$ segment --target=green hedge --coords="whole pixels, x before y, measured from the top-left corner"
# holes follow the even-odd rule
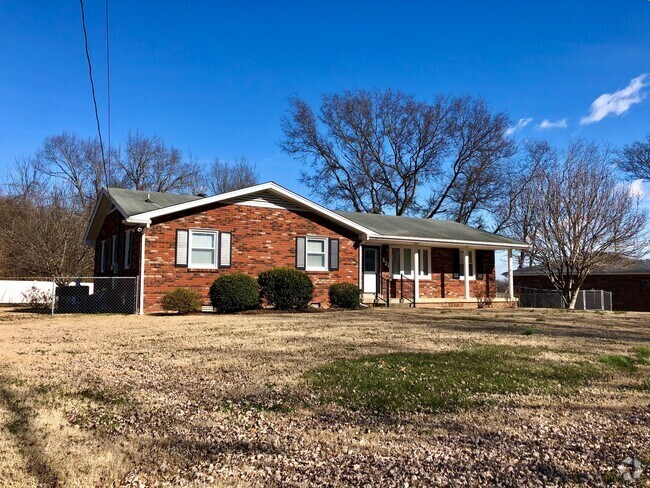
[[[331,307],[350,309],[358,309],[360,306],[360,301],[361,291],[359,287],[350,283],[335,283],[329,287],[329,298]]]
[[[260,290],[260,296],[266,300],[268,304],[279,310],[302,309],[306,309],[313,297],[314,286],[310,278],[305,272],[289,267],[279,267],[260,273],[258,279]]]
[[[172,311],[176,311],[181,314],[186,314],[194,312],[198,312],[201,310],[202,302],[200,295],[195,291],[185,288],[177,288],[172,291],[165,293],[162,299],[162,305],[165,310]]]
[[[220,312],[227,313],[237,312],[247,310],[258,308],[259,304],[259,298],[258,283],[254,278],[242,273],[235,273],[221,276],[214,281],[210,288],[210,297],[212,305]]]

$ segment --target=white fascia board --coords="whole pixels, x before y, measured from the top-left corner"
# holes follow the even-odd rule
[[[97,215],[98,210],[101,204],[102,198],[107,197],[107,193],[105,189],[102,188],[99,194],[92,213],[85,230],[83,241],[85,245],[92,245],[96,241],[89,239],[88,235],[91,229],[93,223]]]
[[[262,191],[271,191],[320,215],[343,226],[351,229],[363,235],[373,234],[373,231],[350,220],[328,209],[273,182],[268,182],[250,187],[192,201],[152,211],[131,216],[127,220],[128,223],[149,223],[154,218],[211,204],[256,193]]]
[[[462,247],[466,247],[497,250],[502,249],[528,249],[532,246],[525,244],[517,244],[499,243],[476,241],[470,241],[446,239],[422,238],[398,236],[378,235],[371,235],[367,237],[367,241],[386,241],[387,244],[396,243],[431,244],[433,248],[437,245],[448,245]]]

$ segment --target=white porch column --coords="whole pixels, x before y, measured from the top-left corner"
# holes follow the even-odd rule
[[[513,269],[513,253],[512,249],[508,249],[508,297],[510,300],[514,299],[514,290]]]
[[[470,257],[468,249],[463,249],[464,257],[464,270],[465,298],[468,299],[470,298],[470,282],[469,275],[470,277],[469,266],[469,261]]]
[[[416,246],[414,256],[414,264],[413,268],[414,274],[414,292],[416,302],[419,298],[419,261],[420,249]]]

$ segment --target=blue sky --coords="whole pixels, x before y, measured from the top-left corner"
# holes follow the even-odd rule
[[[650,130],[650,96],[650,77],[642,78],[637,92],[605,101],[607,107],[624,111],[581,126],[596,98],[626,88],[633,79],[650,72],[650,0],[582,1],[310,2],[131,2],[111,0],[112,137],[119,142],[131,129],[158,136],[201,159],[246,157],[257,164],[263,180],[272,180],[298,191],[306,191],[297,181],[300,165],[277,148],[281,135],[279,120],[287,108],[287,97],[296,94],[316,104],[321,94],[346,89],[394,88],[428,99],[434,94],[470,94],[484,97],[494,110],[506,110],[513,120],[533,118],[512,137],[546,137],[559,145],[576,136],[620,145],[644,138]],[[0,1],[0,171],[17,158],[32,153],[45,137],[67,130],[87,136],[96,135],[83,44],[78,1]],[[105,86],[104,0],[85,0],[89,32],[101,112],[105,116]],[[564,126],[544,129],[537,127],[545,120]]]

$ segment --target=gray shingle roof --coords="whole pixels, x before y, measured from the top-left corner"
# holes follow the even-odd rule
[[[394,236],[398,237],[443,240],[519,245],[524,243],[452,221],[389,215],[342,211],[335,211],[340,215],[374,231],[383,236]]]
[[[167,193],[152,192],[136,190],[130,190],[118,188],[109,188],[108,190],[112,199],[121,210],[125,213],[127,218],[142,213],[196,200],[202,198],[194,195],[183,195]],[[150,194],[150,202],[145,201]]]

